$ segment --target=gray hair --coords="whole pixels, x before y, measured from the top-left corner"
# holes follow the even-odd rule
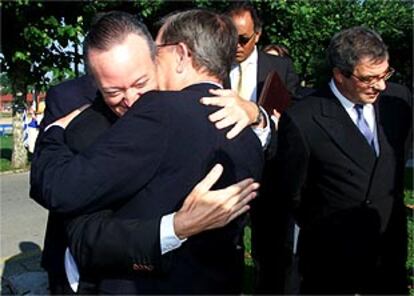
[[[363,27],[357,26],[342,31],[334,35],[328,47],[328,61],[331,69],[337,68],[345,75],[352,75],[356,65],[364,58],[368,58],[374,61],[382,61],[389,57],[387,47],[378,33],[372,30]]]
[[[91,49],[108,50],[113,46],[124,41],[129,34],[135,34],[143,38],[146,42],[150,50],[151,57],[155,62],[156,50],[155,43],[146,26],[134,16],[128,13],[119,11],[112,11],[110,12],[98,14],[93,21],[84,41],[84,55],[86,64],[88,64],[88,53]]]
[[[237,32],[231,20],[228,16],[212,12],[207,10],[194,9],[167,16],[162,22],[163,26],[162,31],[161,41],[166,44],[175,44],[180,42],[185,43],[193,55],[192,62],[195,69],[201,69],[223,81],[227,78],[232,64],[236,56],[237,44]]]

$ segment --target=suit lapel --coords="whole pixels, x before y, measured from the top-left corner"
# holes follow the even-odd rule
[[[376,159],[375,153],[343,107],[338,100],[329,89],[326,89],[320,104],[320,115],[313,116],[315,120],[343,153],[357,165],[365,170],[370,170],[375,165]]]

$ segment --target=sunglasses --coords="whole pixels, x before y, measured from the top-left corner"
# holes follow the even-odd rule
[[[255,32],[249,37],[241,35],[238,36],[238,42],[241,46],[245,46],[252,38],[255,34]]]

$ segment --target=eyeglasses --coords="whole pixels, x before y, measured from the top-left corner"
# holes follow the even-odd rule
[[[389,67],[386,73],[382,75],[375,76],[359,77],[351,73],[350,76],[352,76],[358,80],[359,81],[367,85],[368,86],[373,86],[381,80],[387,81],[395,72],[395,69]]]
[[[255,32],[249,37],[241,35],[238,36],[238,42],[241,46],[245,46],[252,38],[255,34]]]
[[[157,49],[170,46],[175,46],[179,44],[180,43],[177,42],[173,43],[167,43],[156,45]]]

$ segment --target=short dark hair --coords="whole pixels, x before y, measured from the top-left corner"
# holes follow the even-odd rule
[[[167,44],[173,44],[181,42],[187,45],[193,56],[193,65],[195,69],[205,69],[211,75],[213,75],[223,81],[226,79],[230,70],[236,55],[237,45],[237,31],[232,21],[228,16],[203,9],[193,9],[187,11],[176,13],[165,18],[162,22],[163,23],[161,41]]]
[[[327,51],[328,55],[328,62],[331,69],[337,68],[345,75],[352,75],[356,65],[364,58],[368,58],[375,61],[382,61],[389,57],[388,50],[380,35],[374,31],[364,27],[356,26],[342,31],[334,35],[330,43]]]
[[[122,42],[130,33],[135,34],[143,38],[146,42],[150,50],[151,58],[155,61],[156,50],[155,43],[146,26],[133,15],[122,11],[110,11],[112,12],[100,13],[96,15],[86,36],[84,42],[84,55],[86,64],[88,64],[88,53],[90,49],[108,50],[114,45]]]
[[[227,14],[231,17],[238,15],[240,15],[246,12],[249,12],[252,18],[254,26],[254,31],[257,32],[261,32],[262,30],[262,22],[259,17],[256,10],[250,3],[246,1],[241,1],[243,2],[237,2],[232,5],[228,11]]]

